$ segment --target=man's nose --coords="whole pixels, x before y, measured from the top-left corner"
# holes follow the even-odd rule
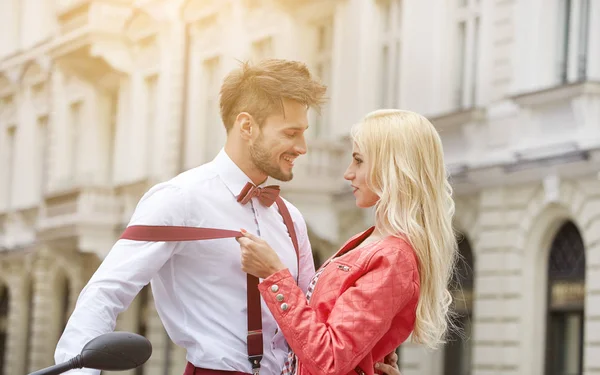
[[[306,154],[307,150],[307,144],[304,136],[301,136],[299,141],[297,142],[295,146],[295,150],[298,154],[302,155]]]

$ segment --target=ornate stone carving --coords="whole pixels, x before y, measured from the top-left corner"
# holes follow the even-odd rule
[[[136,42],[156,34],[159,30],[158,20],[152,17],[150,13],[142,9],[138,8],[133,11],[131,17],[127,21],[124,28],[124,31],[127,36],[132,42]]]
[[[208,1],[204,0],[186,0],[182,5],[182,9],[181,14],[183,14],[185,22],[192,23],[204,19],[211,18],[219,13],[219,10],[228,2],[221,0],[212,0]]]
[[[4,72],[0,72],[0,97],[6,96],[16,91],[16,87],[17,81],[12,75],[5,71]]]
[[[16,125],[17,119],[17,104],[15,98],[15,94],[8,93],[0,98],[0,121],[11,126]]]
[[[50,47],[48,53],[53,60],[59,61],[62,67],[78,75],[95,83],[106,86],[107,80],[117,85],[111,73],[129,73],[133,70],[131,50],[123,34],[123,30],[132,12],[129,6],[96,0],[74,4],[70,7],[64,7],[59,13],[59,22],[61,26],[61,35]]]

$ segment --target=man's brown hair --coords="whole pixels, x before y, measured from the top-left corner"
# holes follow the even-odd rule
[[[268,116],[277,113],[283,113],[283,99],[293,100],[306,105],[319,111],[325,99],[326,86],[314,79],[306,65],[302,62],[279,59],[265,59],[252,66],[249,62],[243,62],[239,68],[232,71],[225,78],[220,90],[220,109],[222,121],[228,133],[240,112],[248,112],[261,125]]]

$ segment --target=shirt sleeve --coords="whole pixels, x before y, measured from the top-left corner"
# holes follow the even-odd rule
[[[394,317],[416,297],[417,289],[415,281],[416,266],[406,255],[406,251],[389,247],[375,253],[352,285],[344,291],[334,302],[331,314],[323,319],[309,304],[303,292],[294,282],[288,269],[283,270],[270,276],[259,285],[260,292],[277,322],[289,345],[298,357],[303,366],[313,375],[341,375],[349,373],[367,355],[390,328]],[[328,294],[335,298],[338,290],[324,290],[321,294]],[[288,308],[284,309],[276,295],[281,295]],[[317,282],[316,293],[320,286]],[[327,284],[321,288],[329,288]]]
[[[128,240],[118,240],[112,248],[100,266],[80,293],[74,310],[58,343],[55,353],[56,364],[67,361],[79,354],[84,345],[92,339],[104,333],[112,332],[115,328],[118,314],[125,310],[143,287],[149,283],[152,278],[160,269],[184,244],[177,242],[148,242]],[[186,203],[184,193],[177,187],[165,183],[154,186],[142,198],[136,208],[129,225],[156,225],[173,226],[186,225]],[[74,375],[99,375],[100,371],[88,369],[80,369],[68,372]]]

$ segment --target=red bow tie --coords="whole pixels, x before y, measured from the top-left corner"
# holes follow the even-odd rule
[[[257,187],[251,183],[249,181],[244,187],[238,196],[236,200],[242,204],[246,204],[253,197],[257,197],[262,204],[269,207],[273,204],[279,195],[280,191],[280,187],[276,185],[267,186],[263,188]]]

